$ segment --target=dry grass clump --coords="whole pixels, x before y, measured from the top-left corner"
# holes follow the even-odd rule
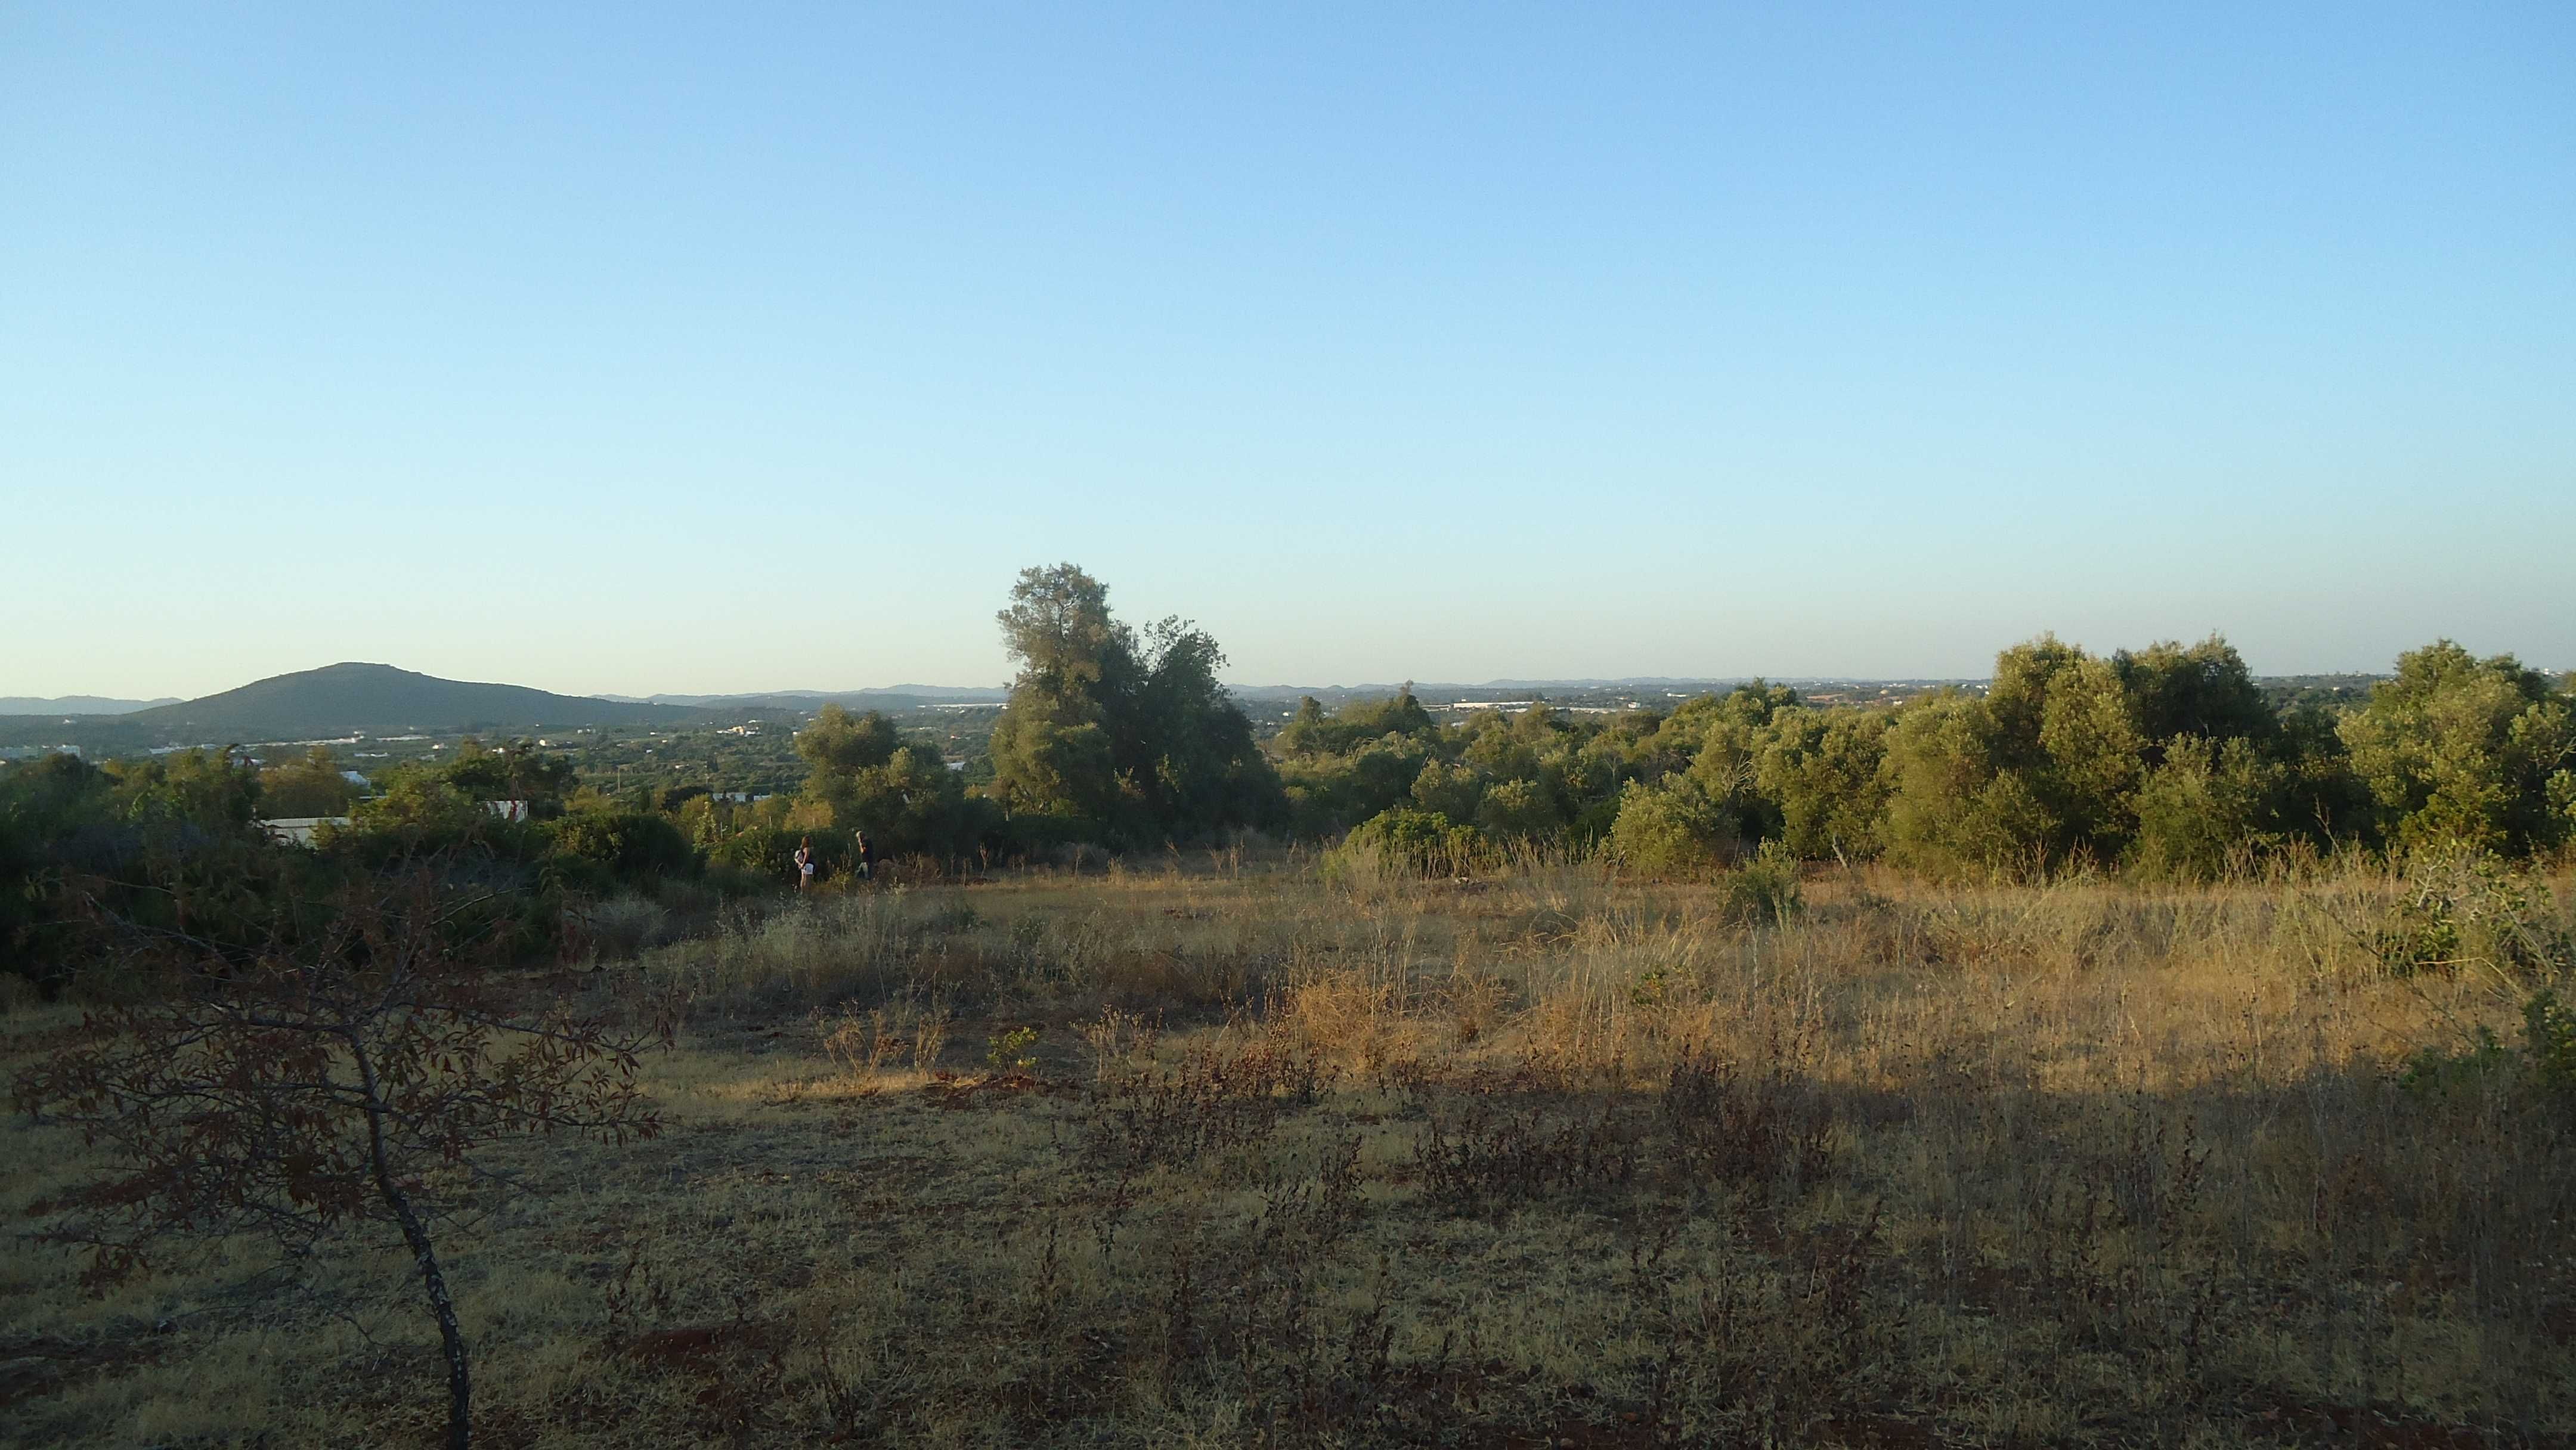
[[[2522,1048],[2522,1007],[2576,933],[2564,879],[2487,885],[2355,871],[2169,892],[2094,882],[1952,891],[1869,870],[1811,876],[1794,911],[1746,914],[1725,885],[1648,885],[1557,862],[1474,881],[1323,883],[1273,862],[827,897],[644,954],[636,976],[692,997],[694,1030],[650,1071],[669,1131],[627,1150],[531,1145],[456,1256],[490,1444],[1296,1445],[2552,1445],[2576,1433],[2576,1106]],[[394,1257],[352,1242],[303,1267],[296,1293],[268,1293],[244,1258],[86,1301],[53,1251],[23,1245],[0,1270],[0,1426],[30,1443],[401,1443],[434,1433],[429,1337]],[[20,1220],[80,1167],[78,1146],[23,1120],[9,1128],[6,1212]]]
[[[888,1074],[908,1066],[915,1074],[926,1075],[936,1070],[945,1050],[952,1013],[936,999],[900,998],[865,1010],[845,1009],[836,1014],[814,1013],[816,1035],[823,1054],[846,1079],[864,1093],[884,1085]]]

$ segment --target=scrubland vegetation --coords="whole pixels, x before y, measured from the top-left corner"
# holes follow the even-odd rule
[[[826,710],[796,740],[809,777],[792,797],[619,799],[523,742],[400,771],[356,797],[322,756],[256,770],[223,751],[96,767],[60,756],[0,776],[9,1122],[0,1432],[36,1444],[481,1444],[2561,1445],[2576,1437],[2575,729],[2567,696],[2520,663],[2435,644],[2351,708],[2269,695],[2221,641],[2097,657],[2046,638],[2004,653],[1991,686],[1886,709],[1820,709],[1766,685],[1617,716],[1531,711],[1443,726],[1408,696],[1301,714],[1264,746],[1216,682],[1216,644],[1177,620],[1132,632],[1071,567],[1027,572],[1001,620],[1024,673],[974,770],[878,717]],[[286,802],[351,819],[300,850],[260,829]],[[788,853],[810,841],[827,868],[812,890],[788,891]],[[850,870],[864,829],[890,869]]]
[[[2524,1014],[2530,984],[2569,965],[2568,887],[2467,857],[2396,874],[2351,869],[2160,891],[2092,881],[1934,889],[1878,868],[1813,872],[1757,911],[1725,884],[1642,884],[1593,865],[1521,867],[1467,882],[1353,874],[1328,887],[1301,861],[1192,853],[1158,867],[844,895],[732,913],[710,936],[648,950],[631,969],[524,981],[614,1014],[679,1003],[679,1047],[643,1060],[662,1134],[618,1148],[541,1137],[496,1153],[459,1184],[450,1272],[478,1358],[485,1443],[2376,1444],[2556,1443],[2576,1428],[2575,1063],[2565,1016]],[[28,1442],[391,1444],[437,1434],[436,1344],[392,1241],[342,1234],[298,1262],[299,1293],[269,1293],[262,1242],[234,1238],[180,1272],[83,1296],[73,1254],[24,1242],[9,1259],[7,1416]],[[28,1225],[95,1166],[66,1127],[22,1118],[10,1129],[10,1215]],[[11,1019],[21,1058],[65,1025],[58,1008]]]

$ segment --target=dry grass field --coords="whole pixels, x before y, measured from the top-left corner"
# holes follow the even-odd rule
[[[820,897],[541,990],[686,1001],[680,1045],[646,1064],[667,1131],[621,1150],[541,1139],[502,1153],[443,1243],[477,1355],[479,1439],[488,1445],[2448,1446],[2576,1443],[2576,1112],[2474,1036],[2519,1042],[2525,989],[2488,963],[2399,975],[2374,941],[2409,882],[2352,870],[2169,893],[2107,883],[1949,889],[1866,871],[1812,873],[1786,916],[1729,887],[1623,883],[1591,867],[1537,867],[1474,882],[1321,881],[1309,862],[1200,857],[1137,869]],[[23,1445],[399,1445],[436,1443],[444,1409],[434,1335],[396,1240],[346,1241],[285,1277],[248,1241],[91,1299],[40,1206],[86,1169],[67,1130],[18,1118],[5,1128],[7,1258],[0,1272],[0,1436]],[[28,1009],[6,1020],[19,1059],[64,1009]],[[2565,878],[2528,910],[2565,931]],[[2463,1055],[2446,1071],[2405,1070],[2425,1048]]]

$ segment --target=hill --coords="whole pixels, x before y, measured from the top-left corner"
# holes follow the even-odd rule
[[[695,722],[702,714],[685,708],[560,695],[527,687],[447,680],[380,664],[351,662],[274,677],[198,699],[66,724],[59,715],[0,720],[0,744],[71,742],[113,749],[166,744],[252,742],[416,733],[505,732],[619,725],[680,726]]]
[[[564,696],[528,687],[447,680],[380,664],[345,663],[275,677],[200,699],[136,712],[124,721],[180,739],[266,739],[327,737],[354,733],[385,734],[617,725],[685,724],[696,718],[694,711],[672,706],[612,702],[591,697]]]

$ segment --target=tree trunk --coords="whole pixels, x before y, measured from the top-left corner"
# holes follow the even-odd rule
[[[428,1302],[439,1328],[448,1369],[449,1411],[447,1450],[469,1450],[471,1429],[470,1372],[467,1348],[432,1241],[414,1206],[395,1180],[388,1161],[382,1131],[383,1106],[369,1055],[355,1033],[349,1035],[366,1096],[371,1173],[380,1195],[394,1215],[415,1258]]]
[[[376,1184],[395,1214],[413,1252],[427,1298],[439,1328],[448,1369],[449,1409],[447,1450],[470,1450],[470,1372],[467,1348],[432,1242],[408,1199],[384,1170],[379,1156]]]

